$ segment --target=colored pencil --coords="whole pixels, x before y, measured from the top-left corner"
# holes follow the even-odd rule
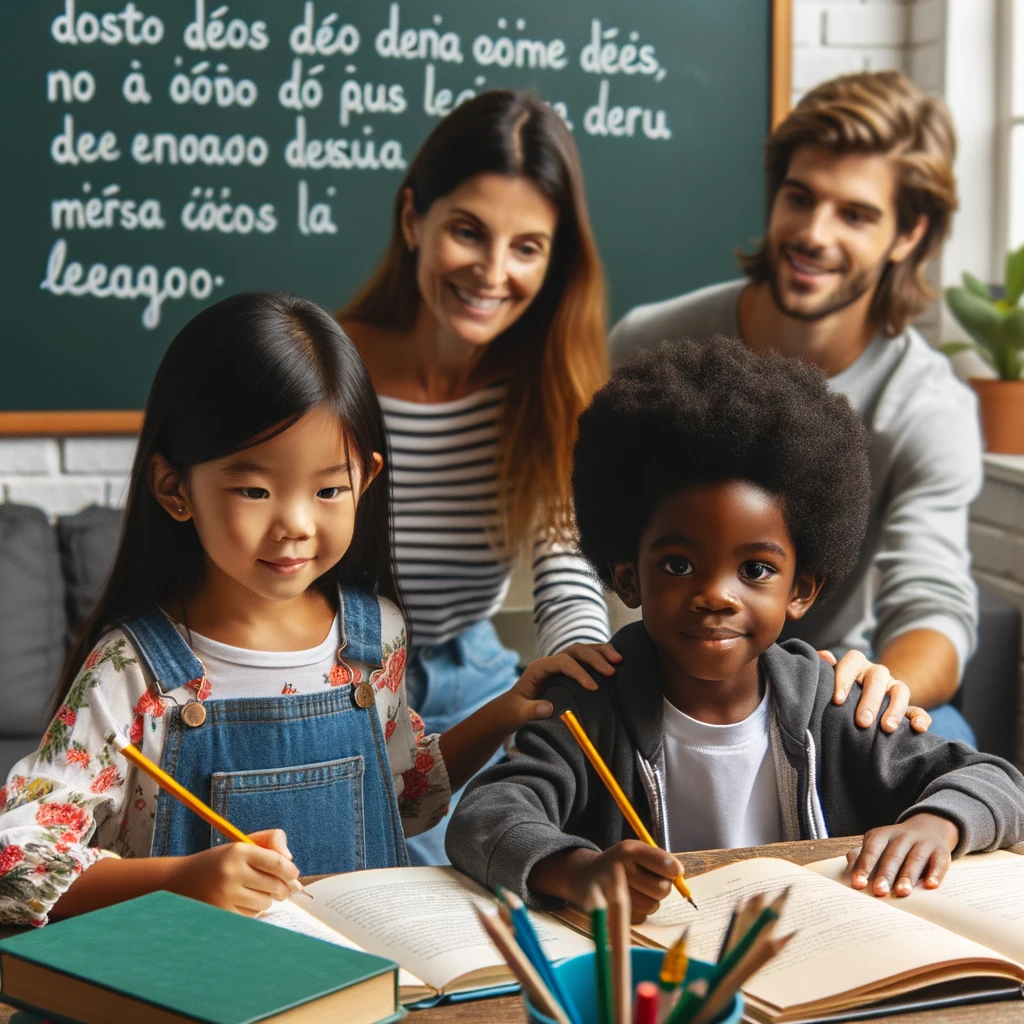
[[[625,870],[621,863],[616,862],[613,866],[611,881],[607,887],[608,921],[611,947],[613,1004],[616,1024],[630,1024],[633,993],[631,961],[631,931],[630,927],[631,903]]]
[[[592,935],[595,946],[595,970],[600,1024],[614,1024],[613,997],[608,938],[607,904],[600,887],[595,884],[590,889],[587,908],[590,914]]]
[[[590,740],[572,711],[566,710],[560,717],[590,762],[622,813],[639,838],[654,848],[658,847],[637,813],[630,803],[608,767]],[[674,879],[673,884],[683,897],[697,910],[696,904],[682,874]]]
[[[692,1024],[710,1024],[751,976],[778,954],[792,938],[795,932],[777,939],[762,934],[739,962],[722,980],[715,989],[704,1001],[692,1020]]]
[[[715,963],[723,959],[734,940],[734,934],[737,929],[736,927],[741,903],[737,903],[732,912],[720,945]]]
[[[709,978],[706,1000],[710,1000],[714,995],[716,989],[748,952],[762,932],[779,917],[771,907],[765,907],[750,926],[721,961],[716,965]],[[700,1010],[702,1000],[686,991],[664,1024],[689,1024]]]
[[[636,988],[636,1000],[633,1024],[657,1024],[658,1004],[658,990],[653,982],[640,982]]]
[[[580,1015],[543,950],[543,946],[534,928],[524,903],[516,894],[499,888],[499,912],[508,925],[512,928],[518,943],[565,1012],[574,1024],[584,1024]],[[507,921],[503,911],[508,913]]]
[[[113,731],[106,736],[107,742],[113,744],[125,757],[153,779],[161,787],[226,837],[234,841],[256,845],[254,840],[220,815],[179,783],[143,754],[120,733]],[[288,883],[291,891],[312,897],[297,879]]]
[[[523,989],[537,1010],[561,1024],[572,1024],[517,942],[511,930],[499,917],[486,911],[479,907],[475,907],[478,918],[493,943],[502,955]]]

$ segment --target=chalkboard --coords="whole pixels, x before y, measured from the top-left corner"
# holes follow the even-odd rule
[[[389,231],[392,200],[404,168],[429,130],[461,98],[498,86],[534,89],[569,122],[581,153],[593,221],[610,284],[611,314],[735,274],[734,246],[747,244],[763,227],[762,142],[782,91],[789,41],[778,38],[791,1],[709,0],[591,0],[569,3],[541,0],[232,0],[0,0],[0,86],[2,93],[0,296],[4,317],[0,369],[0,431],[135,429],[139,416],[108,412],[142,408],[155,367],[176,331],[205,304],[242,289],[285,289],[337,309],[379,260]]]

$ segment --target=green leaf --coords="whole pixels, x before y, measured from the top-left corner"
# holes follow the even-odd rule
[[[999,330],[1003,317],[990,300],[984,299],[964,288],[950,286],[945,293],[947,304],[957,320],[974,340],[990,348],[1000,345]]]
[[[978,278],[965,270],[962,275],[963,283],[966,290],[975,295],[988,301],[991,297],[988,287]]]
[[[947,342],[938,346],[940,351],[949,357],[953,356],[965,351],[975,351],[989,366],[995,366],[992,356],[985,348],[973,342]]]
[[[1006,299],[1011,305],[1016,305],[1024,292],[1024,246],[1020,246],[1016,251],[1009,253],[1006,260],[1005,275]]]
[[[1006,344],[1018,350],[1024,350],[1024,306],[1016,308],[1003,316],[1000,330]]]

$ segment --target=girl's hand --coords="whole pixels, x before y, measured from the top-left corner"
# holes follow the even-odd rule
[[[896,896],[907,896],[923,875],[925,888],[934,889],[939,886],[951,863],[951,854],[959,840],[959,830],[954,823],[944,817],[920,812],[897,825],[875,828],[865,834],[862,846],[847,853],[847,859],[851,872],[851,886],[855,889],[866,889],[873,871],[874,877],[871,887],[871,893],[882,898],[891,892]]]
[[[539,699],[546,681],[555,676],[565,675],[571,678],[584,688],[593,691],[599,687],[572,654],[570,648],[556,655],[537,659],[529,664],[520,678],[508,693],[511,722],[517,723],[511,731],[531,721],[550,717],[553,712],[553,706],[550,701]],[[572,647],[584,647],[578,644]]]
[[[869,727],[875,720],[886,692],[890,694],[890,704],[880,726],[885,733],[895,732],[904,717],[909,718],[912,730],[920,733],[927,732],[932,720],[927,710],[909,704],[910,692],[905,683],[894,679],[884,665],[870,662],[863,653],[857,650],[849,650],[839,663],[830,651],[818,651],[819,657],[836,668],[834,703],[840,705],[845,702],[854,683],[860,683],[863,689],[857,708],[856,724],[864,728]]]
[[[590,667],[601,675],[608,677],[614,674],[616,665],[622,662],[622,655],[609,643],[586,644],[580,643],[573,643],[559,653],[568,655],[581,665]],[[579,675],[572,675],[577,681],[581,681]]]
[[[299,873],[292,861],[284,831],[276,829],[253,833],[251,837],[257,845],[238,842],[232,842],[181,858],[172,878],[173,891],[251,917],[268,908],[273,900],[285,900],[295,889]]]

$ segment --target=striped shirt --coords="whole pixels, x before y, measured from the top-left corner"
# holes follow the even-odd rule
[[[414,644],[438,645],[499,611],[508,589],[514,561],[501,557],[491,542],[499,523],[499,489],[496,464],[504,386],[495,385],[454,401],[427,404],[379,396],[390,447],[397,570],[408,608]],[[539,540],[532,549],[533,596],[538,656],[553,654],[574,642],[602,642],[610,638],[607,611],[600,584],[573,547]]]

